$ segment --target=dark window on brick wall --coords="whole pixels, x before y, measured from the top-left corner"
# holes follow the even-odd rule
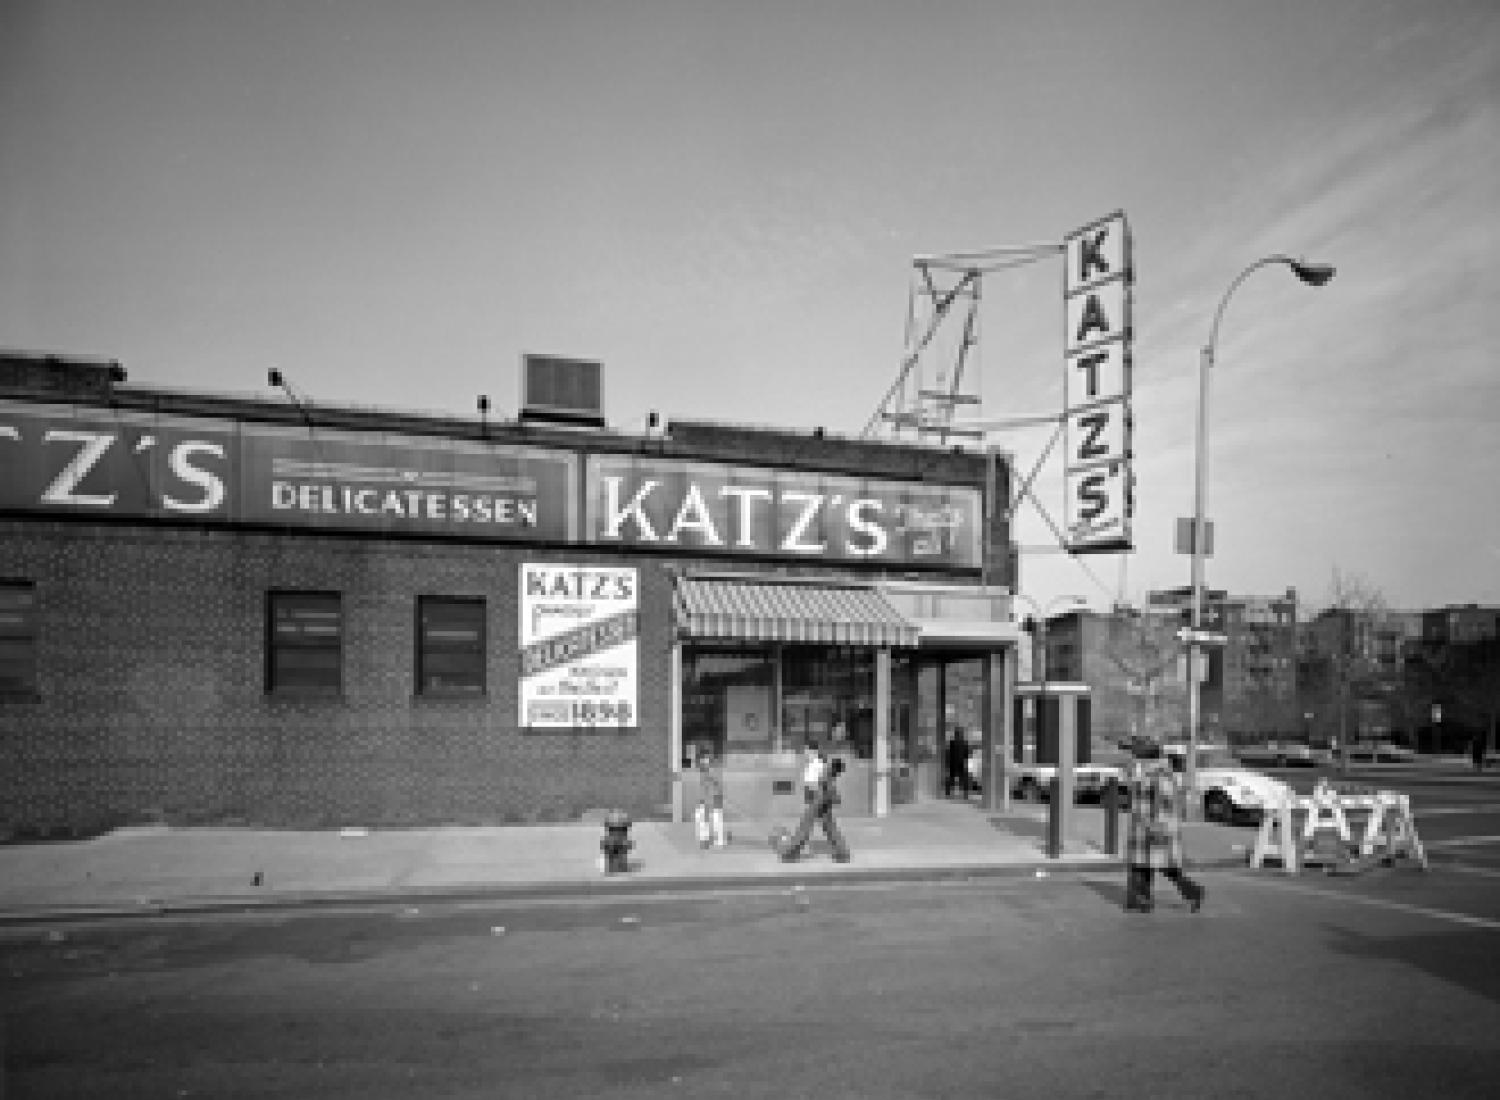
[[[37,694],[36,644],[36,595],[33,581],[0,581],[0,698],[31,698]]]
[[[486,604],[482,598],[431,596],[420,596],[417,607],[417,691],[424,695],[483,695],[486,687]]]
[[[271,591],[267,595],[266,691],[278,695],[338,696],[342,690],[342,651],[343,631],[341,597],[338,593],[294,591]]]

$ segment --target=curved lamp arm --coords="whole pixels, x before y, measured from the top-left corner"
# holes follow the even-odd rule
[[[1302,282],[1312,286],[1322,286],[1332,279],[1336,271],[1332,265],[1308,262],[1284,255],[1278,254],[1256,260],[1240,272],[1230,284],[1221,299],[1214,315],[1208,342],[1205,349],[1211,366],[1222,318],[1235,291],[1255,270],[1277,263],[1287,265]]]

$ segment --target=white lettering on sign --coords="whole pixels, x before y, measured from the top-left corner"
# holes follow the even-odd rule
[[[812,525],[822,506],[824,499],[823,495],[794,491],[789,491],[782,494],[783,500],[802,505],[801,511],[779,546],[781,550],[792,553],[807,554],[821,554],[826,548],[826,542],[811,543],[802,541],[804,535]]]
[[[604,526],[604,537],[608,539],[621,539],[623,526],[627,518],[633,518],[638,538],[642,541],[651,542],[658,541],[658,537],[642,508],[645,501],[657,486],[655,481],[645,481],[622,509],[619,503],[621,484],[623,479],[619,477],[607,477],[602,480],[606,491]]]
[[[1064,410],[1065,436],[1065,527],[1071,552],[1100,552],[1130,549],[1133,511],[1133,439],[1131,338],[1133,265],[1129,229],[1123,213],[1115,213],[1069,235],[1064,242],[1065,271]]]
[[[680,546],[725,552],[859,560],[944,561],[959,567],[979,564],[982,511],[979,489],[967,486],[950,486],[783,469],[674,460],[596,456],[589,458],[587,530],[592,541]]]
[[[210,512],[220,507],[225,498],[225,487],[221,478],[211,471],[194,466],[189,459],[196,454],[210,454],[222,460],[226,458],[224,447],[218,443],[188,441],[179,444],[171,450],[168,462],[169,468],[179,479],[202,490],[202,497],[196,501],[180,500],[164,493],[162,503],[165,510],[189,513]]]
[[[700,532],[704,545],[721,546],[723,540],[716,529],[697,485],[693,484],[688,487],[672,524],[664,538],[668,542],[678,542],[680,533],[685,530]]]
[[[600,479],[604,488],[605,510],[602,520],[602,537],[609,540],[626,539],[631,532],[641,541],[722,547],[726,542],[704,497],[704,490],[696,482],[688,482],[665,534],[656,532],[646,511],[661,483],[655,480],[645,480],[622,506],[623,477],[606,475]],[[813,541],[810,536],[828,504],[842,502],[842,497],[794,490],[786,490],[779,495],[788,521],[775,547],[785,553],[808,555],[823,555],[828,547],[826,541]],[[730,485],[719,488],[716,498],[734,502],[726,517],[731,528],[731,541],[736,547],[755,549],[755,503],[760,500],[774,505],[778,499],[770,489]],[[869,514],[882,511],[880,500],[861,498],[849,502],[844,521],[851,532],[869,541],[846,540],[843,551],[854,556],[879,556],[889,545],[889,533]]]
[[[300,483],[277,480],[270,484],[271,510],[331,516],[351,515],[422,521],[508,525],[528,528],[535,527],[539,520],[537,500],[528,497],[516,498],[481,494],[445,493],[414,489],[385,489],[357,488],[346,484]]]
[[[738,537],[735,541],[736,546],[747,549],[754,549],[753,530],[754,517],[753,506],[756,500],[770,501],[774,499],[770,489],[748,487],[733,485],[727,485],[720,489],[720,496],[737,500]]]
[[[66,430],[50,430],[43,435],[43,443],[66,442],[83,444],[72,459],[42,493],[41,500],[47,504],[74,505],[108,508],[113,504],[118,494],[78,494],[73,491],[99,461],[115,440],[113,433],[106,433]]]
[[[876,500],[860,499],[851,503],[848,514],[848,523],[851,530],[870,539],[869,544],[863,547],[852,541],[846,544],[847,551],[854,556],[878,557],[885,553],[889,543],[889,536],[885,528],[875,521],[866,519],[863,514],[866,508],[878,511],[881,504]]]

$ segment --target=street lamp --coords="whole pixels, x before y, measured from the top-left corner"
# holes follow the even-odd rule
[[[1283,255],[1272,255],[1257,260],[1240,272],[1230,284],[1219,303],[1213,318],[1208,341],[1200,353],[1199,396],[1195,453],[1194,508],[1191,543],[1191,632],[1188,643],[1188,666],[1189,736],[1185,769],[1185,778],[1191,815],[1196,816],[1197,808],[1191,795],[1196,788],[1196,750],[1198,746],[1201,718],[1201,687],[1197,674],[1202,618],[1203,573],[1205,544],[1204,516],[1206,508],[1209,383],[1221,321],[1231,298],[1240,285],[1257,269],[1276,264],[1285,264],[1305,284],[1316,287],[1326,284],[1335,275],[1335,268],[1328,264],[1308,262]]]

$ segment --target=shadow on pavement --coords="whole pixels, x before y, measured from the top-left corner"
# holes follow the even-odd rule
[[[1375,959],[1393,961],[1421,970],[1434,977],[1495,1002],[1500,1002],[1500,967],[1474,967],[1474,960],[1492,953],[1496,932],[1486,929],[1465,929],[1442,933],[1385,937],[1364,935],[1342,927],[1329,927],[1325,945],[1329,951],[1355,959]]]

